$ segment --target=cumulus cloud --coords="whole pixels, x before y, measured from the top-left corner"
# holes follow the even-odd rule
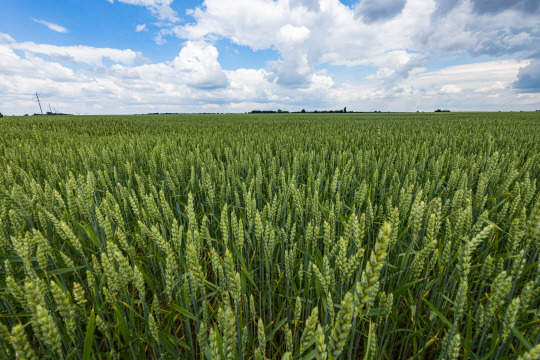
[[[312,75],[310,86],[300,90],[284,88],[271,78],[272,74],[263,69],[253,69],[223,70],[218,62],[218,52],[214,45],[200,41],[187,41],[172,61],[149,64],[131,64],[118,62],[107,67],[101,64],[83,68],[71,68],[69,63],[61,64],[53,58],[45,59],[29,51],[19,52],[20,43],[0,44],[0,80],[3,85],[0,89],[0,108],[9,113],[32,112],[33,103],[27,101],[36,90],[61,111],[76,113],[134,113],[138,108],[141,112],[160,111],[199,111],[203,108],[244,110],[243,106],[258,107],[262,104],[275,104],[283,108],[306,102],[309,98],[321,105],[326,100],[326,94],[333,84],[330,78],[320,75]]]
[[[245,111],[253,109],[278,108],[291,110],[308,109],[334,109],[346,106],[351,110],[371,111],[376,110],[433,110],[444,106],[453,110],[511,109],[518,105],[534,107],[540,99],[540,95],[528,94],[518,95],[510,86],[521,69],[528,65],[530,61],[504,60],[449,67],[435,71],[420,70],[409,73],[406,83],[392,88],[381,86],[381,79],[375,77],[359,83],[352,82],[337,84],[325,73],[310,69],[304,71],[305,78],[296,79],[297,73],[285,74],[286,66],[267,69],[249,69],[223,70],[218,62],[218,51],[212,44],[202,41],[187,41],[172,61],[149,64],[116,63],[109,66],[99,65],[73,69],[52,59],[47,60],[28,51],[19,54],[16,43],[0,43],[0,106],[4,113],[20,113],[37,111],[30,95],[37,91],[60,111],[75,113],[108,113],[210,111]],[[300,74],[306,64],[305,60],[295,67]],[[398,55],[383,59],[391,66],[390,60]],[[410,61],[403,57],[401,63]]]
[[[311,81],[311,77],[313,73],[313,69],[309,65],[306,54],[302,57],[294,56],[287,56],[286,58],[270,62],[271,73],[269,75],[269,80],[275,80],[278,85],[293,88],[300,88],[309,86]]]
[[[465,52],[474,57],[485,56],[497,57],[521,54],[525,56],[532,51],[536,51],[536,43],[540,42],[540,26],[538,10],[528,11],[534,8],[529,0],[496,2],[497,11],[481,11],[483,5],[480,1],[416,0],[386,0],[382,1],[362,0],[353,8],[347,7],[337,0],[291,0],[287,1],[247,0],[206,0],[203,5],[194,9],[189,13],[195,18],[194,22],[174,27],[170,32],[182,38],[211,41],[222,38],[228,39],[236,44],[249,47],[254,50],[275,49],[281,57],[271,61],[267,70],[274,73],[276,80],[285,77],[296,80],[286,82],[302,87],[310,77],[306,69],[315,69],[322,64],[352,66],[361,65],[378,67],[378,78],[386,77],[385,86],[392,86],[397,82],[406,80],[409,74],[423,67],[433,56]]]
[[[481,0],[460,1],[438,0],[436,10],[433,14],[432,21],[438,25],[437,31],[429,32],[420,35],[421,40],[427,47],[436,49],[440,52],[448,52],[467,51],[472,57],[486,56],[495,57],[520,55],[520,58],[532,60],[518,72],[517,79],[509,86],[520,92],[540,92],[540,55],[537,51],[537,45],[540,41],[540,2],[536,0],[523,0],[511,1],[497,0],[493,1]]]
[[[185,78],[186,84],[199,89],[205,89],[209,90],[227,87],[229,83],[228,79],[217,60],[218,56],[218,51],[214,46],[203,42],[196,42],[188,41],[173,62],[172,70],[179,72],[181,77]]]
[[[290,87],[294,86],[305,87],[313,77],[315,68],[321,64],[353,66],[357,65],[380,66],[384,63],[392,63],[388,60],[396,55],[396,49],[409,53],[405,49],[414,47],[412,39],[416,29],[427,28],[426,15],[434,5],[418,0],[411,0],[402,7],[397,15],[387,21],[368,24],[356,17],[355,10],[336,0],[304,1],[228,0],[206,0],[203,6],[195,8],[190,13],[196,21],[172,28],[172,33],[182,38],[212,40],[218,38],[226,38],[236,44],[249,47],[255,50],[276,49],[281,58],[270,61],[267,70],[274,73],[274,77],[279,83]],[[389,70],[393,73],[403,73],[407,67],[400,63],[398,68]],[[407,69],[411,70],[418,64],[412,61]],[[415,57],[411,52],[411,60]]]
[[[523,92],[540,93],[540,55],[539,58],[533,60],[526,66],[520,69],[517,80],[511,84],[516,89],[518,89]]]
[[[3,83],[3,87],[9,88],[11,84],[13,90],[16,90],[18,87],[25,88],[26,86],[23,81],[17,81],[17,77],[29,78],[31,77],[38,81],[46,81],[50,79],[52,83],[56,82],[73,81],[74,71],[55,62],[51,61],[46,61],[30,53],[26,53],[24,57],[19,56],[8,46],[4,45],[0,45],[0,74],[11,79]]]
[[[489,1],[493,8],[488,11],[487,6],[484,10],[484,3],[476,1],[460,1],[438,0],[436,9],[431,17],[432,27],[418,33],[416,39],[427,48],[442,52],[466,51],[473,56],[501,56],[522,53],[526,54],[537,50],[535,43],[540,42],[540,23],[537,19],[540,15],[540,8],[534,11],[525,11],[524,2],[516,1]]]
[[[288,24],[283,26],[279,29],[278,36],[280,41],[288,43],[297,43],[303,41],[307,39],[310,33],[310,31],[307,27],[303,26],[299,26],[299,27],[291,25],[292,24]]]
[[[42,20],[37,19],[33,19],[34,22],[47,26],[50,30],[61,33],[67,33],[68,31],[65,27],[52,23]]]
[[[22,54],[16,53],[20,49],[29,47],[27,43],[0,44],[0,80],[3,85],[0,90],[0,96],[3,102],[22,105],[28,96],[36,90],[53,101],[62,103],[67,107],[64,111],[77,112],[77,107],[99,104],[105,112],[118,112],[128,108],[143,105],[149,108],[158,105],[166,107],[190,104],[194,102],[215,102],[222,98],[234,98],[230,92],[225,96],[230,80],[217,61],[218,53],[214,46],[203,42],[186,42],[175,59],[169,62],[137,65],[127,58],[114,56],[110,49],[93,48],[95,59],[89,62],[88,56],[81,57],[83,61],[95,66],[74,70],[67,64],[62,65],[53,58],[48,60],[35,55],[36,46],[32,46],[34,51],[26,51]],[[53,52],[70,54],[80,56],[69,47],[56,47]],[[106,67],[98,60],[103,56],[111,56],[116,63]],[[129,54],[131,50],[125,52],[117,49],[118,54]],[[113,110],[117,105],[120,110]]]

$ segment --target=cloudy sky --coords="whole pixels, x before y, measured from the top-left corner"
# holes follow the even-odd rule
[[[242,112],[258,109],[306,110],[347,108],[358,111],[432,111],[438,108],[457,110],[540,110],[540,0],[209,0],[203,1],[187,0],[0,0],[0,111],[7,115],[40,112],[32,93],[39,92],[46,111],[49,105],[60,112],[87,114],[120,114],[158,112]]]

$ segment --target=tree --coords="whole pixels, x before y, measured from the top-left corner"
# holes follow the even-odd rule
[[[348,108],[344,107],[343,112],[346,113],[347,113],[347,109]]]
[[[0,111],[0,118],[4,117],[3,116],[3,115]]]
[[[302,108],[301,113],[305,113],[306,111],[307,110],[303,109]]]

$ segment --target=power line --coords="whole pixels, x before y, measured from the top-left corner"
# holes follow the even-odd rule
[[[41,114],[43,115],[42,107],[41,106],[39,97],[37,92],[36,91],[35,95],[37,99],[39,107],[40,107]]]

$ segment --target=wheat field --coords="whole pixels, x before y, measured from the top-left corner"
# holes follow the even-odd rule
[[[540,339],[540,115],[533,113],[453,113],[445,114],[235,115],[186,115],[63,117],[5,117],[0,123],[0,359],[377,359],[540,359]]]

